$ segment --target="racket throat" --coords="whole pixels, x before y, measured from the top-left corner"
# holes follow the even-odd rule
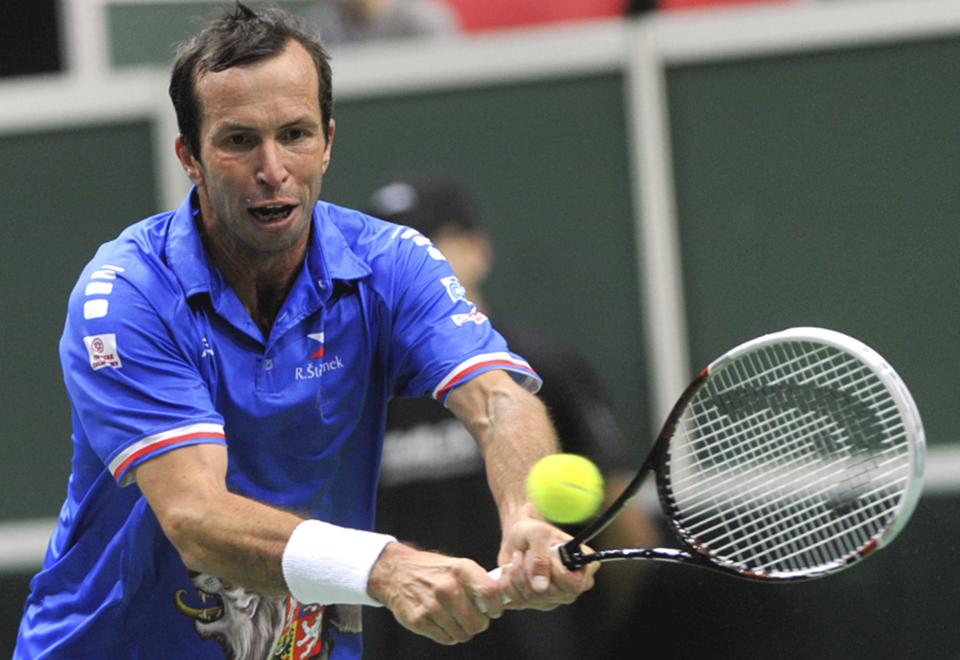
[[[558,546],[558,552],[561,560],[568,569],[575,570],[594,562],[607,562],[623,560],[644,559],[668,562],[694,564],[717,568],[698,555],[682,549],[661,547],[647,548],[629,548],[598,551],[594,553],[585,553],[581,550],[571,549],[566,545]]]
[[[606,562],[619,560],[644,559],[677,563],[690,563],[702,565],[703,558],[688,551],[677,548],[655,547],[653,548],[630,548],[600,551],[592,555],[583,557],[585,563],[596,561],[602,561]]]

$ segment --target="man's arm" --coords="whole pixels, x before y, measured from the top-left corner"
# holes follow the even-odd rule
[[[533,464],[544,455],[558,451],[556,434],[543,405],[536,397],[519,386],[504,371],[492,371],[481,375],[452,391],[447,400],[447,406],[466,426],[478,443],[484,456],[489,484],[499,510],[503,535],[498,561],[503,569],[501,585],[515,608],[551,609],[559,605],[571,602],[581,593],[592,587],[596,564],[579,571],[567,571],[551,548],[571,537],[540,518],[527,498],[525,486],[526,477]]]
[[[229,492],[226,487],[227,450],[219,445],[201,444],[175,450],[147,461],[136,469],[136,481],[157,516],[162,528],[189,569],[213,575],[263,594],[284,594],[288,592],[281,568],[281,559],[288,540],[303,518]]]
[[[283,564],[293,535],[314,542],[317,554],[317,579],[322,581],[322,574],[337,576],[341,561],[344,570],[357,568],[349,548],[336,547],[343,534],[371,534],[329,527],[330,534],[301,534],[304,518],[229,492],[226,487],[227,452],[223,446],[209,444],[184,447],[149,460],[136,468],[136,479],[170,541],[176,547],[187,567],[265,594],[291,594]],[[397,542],[388,542],[374,561],[366,578],[366,596],[389,607],[401,624],[444,645],[465,641],[489,626],[489,619],[499,617],[503,610],[501,591],[483,567],[471,561],[418,550]],[[304,548],[302,539],[297,553],[310,565],[310,547]],[[313,602],[300,596],[302,602]]]

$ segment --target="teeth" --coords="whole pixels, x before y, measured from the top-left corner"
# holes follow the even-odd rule
[[[288,214],[292,208],[290,205],[281,205],[277,206],[269,206],[254,208],[250,209],[254,214],[264,218],[282,217]]]

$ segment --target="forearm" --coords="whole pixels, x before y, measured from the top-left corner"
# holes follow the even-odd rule
[[[188,568],[219,577],[228,582],[263,593],[288,594],[305,603],[377,604],[366,592],[370,569],[392,537],[338,526],[316,520],[305,520],[296,515],[227,491],[225,485],[226,453],[221,446],[198,445],[179,449],[151,460],[137,468],[136,478],[165,532]]]
[[[343,527],[317,520],[305,520],[289,513],[228,493],[218,499],[219,506],[201,509],[209,513],[193,515],[168,532],[186,565],[193,570],[213,575],[263,594],[290,595],[303,603],[376,605],[382,602],[368,591],[370,574],[384,547],[396,539],[386,535]]]
[[[510,395],[496,396],[491,399],[491,422],[481,441],[490,488],[497,502],[503,529],[507,528],[512,521],[521,515],[529,515],[530,506],[525,487],[526,477],[533,465],[545,455],[558,451],[558,442],[543,405],[533,396],[521,391],[520,401]]]
[[[178,515],[167,516],[166,533],[177,549],[187,567],[195,571],[217,576],[227,581],[266,594],[287,594],[288,590],[282,570],[282,557],[290,536],[303,519],[292,514],[225,491],[213,501],[201,506],[194,506]]]
[[[529,516],[531,511],[525,489],[526,476],[533,464],[544,455],[558,451],[558,440],[545,408],[538,398],[515,385],[509,377],[501,372],[494,372],[489,379],[477,378],[475,386],[457,393],[458,398],[449,402],[450,407],[466,425],[478,443],[484,458],[489,486],[498,507],[502,528],[507,529],[517,517]]]

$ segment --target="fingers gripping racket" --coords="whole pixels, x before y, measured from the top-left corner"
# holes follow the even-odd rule
[[[767,580],[798,580],[824,576],[843,569],[891,542],[905,525],[919,499],[926,451],[922,424],[911,394],[891,366],[871,348],[841,333],[817,328],[794,328],[745,342],[710,363],[684,391],[669,415],[651,451],[634,479],[609,509],[558,550],[564,565],[573,570],[589,563],[631,559],[654,559],[692,564],[742,577]],[[586,552],[580,547],[598,535],[629,502],[651,470],[655,473],[659,500],[679,543],[677,548],[633,548]]]

